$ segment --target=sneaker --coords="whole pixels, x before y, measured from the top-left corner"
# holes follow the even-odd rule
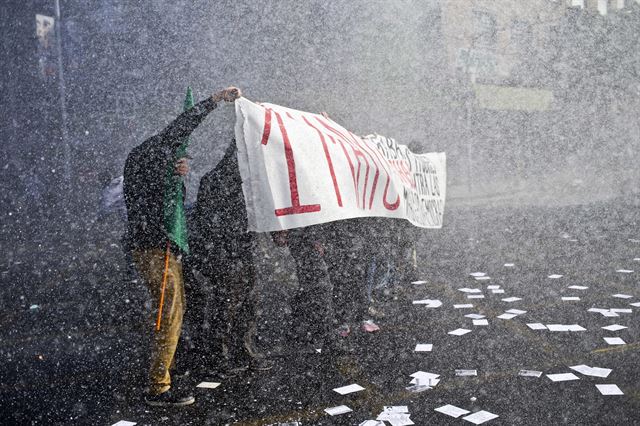
[[[338,328],[337,332],[339,336],[345,338],[349,336],[351,332],[350,326],[347,324],[343,324]]]
[[[238,376],[249,369],[249,361],[232,360],[228,360],[222,368],[221,373],[226,377],[234,377]]]
[[[155,395],[149,394],[145,397],[145,401],[148,405],[157,407],[180,406],[184,406],[194,404],[195,400],[194,396],[185,392],[179,392],[169,389],[169,390],[160,394]]]
[[[267,371],[273,368],[274,364],[274,362],[268,359],[261,357],[256,357],[251,359],[249,368],[254,371]]]
[[[362,331],[369,333],[372,333],[380,330],[380,327],[371,320],[367,320],[362,322]]]

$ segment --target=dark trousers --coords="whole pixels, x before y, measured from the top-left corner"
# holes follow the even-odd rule
[[[185,259],[184,273],[185,279],[185,292],[191,300],[186,310],[184,320],[186,330],[181,341],[181,351],[184,355],[185,362],[193,366],[214,365],[224,359],[256,357],[255,339],[256,335],[255,298],[254,290],[256,278],[252,252],[248,250],[231,257],[208,256],[204,259],[190,256]]]
[[[333,305],[335,316],[335,320],[338,325],[346,323],[352,324],[363,320],[367,306],[366,283],[366,276],[367,260],[359,250],[355,250],[351,241],[344,238],[336,238],[326,245],[325,259],[330,279],[333,285]]]
[[[219,315],[217,315],[218,321],[215,326],[221,331],[223,350],[226,356],[231,359],[253,357],[257,356],[257,350],[255,345],[256,329],[255,289],[256,275],[252,253],[245,256],[232,258],[221,262],[216,284],[218,293],[216,303]]]
[[[295,338],[305,343],[322,343],[326,338],[331,325],[329,320],[332,316],[331,299],[331,282],[328,276],[321,249],[311,234],[303,230],[292,230],[289,235],[289,246],[290,252],[295,262],[298,284],[298,288],[291,301],[293,330]]]

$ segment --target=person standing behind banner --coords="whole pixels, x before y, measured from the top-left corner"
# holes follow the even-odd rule
[[[211,311],[212,326],[217,329],[214,333],[220,337],[221,348],[212,348],[213,354],[221,354],[224,358],[217,363],[227,377],[234,376],[248,369],[262,371],[271,369],[274,364],[257,353],[255,341],[256,336],[255,285],[257,280],[254,259],[256,244],[255,234],[247,231],[248,221],[239,168],[235,140],[232,140],[225,153],[223,158],[212,171],[203,176],[200,183],[194,216],[194,224],[198,237],[193,244],[190,264],[208,279],[213,293]],[[198,345],[203,345],[202,339],[197,339]],[[195,350],[202,353],[202,347]]]
[[[222,100],[232,102],[240,96],[240,91],[234,87],[229,87],[198,103],[180,115],[160,133],[148,139],[131,151],[125,162],[123,188],[128,219],[125,241],[126,248],[131,251],[137,268],[152,296],[154,324],[158,310],[165,308],[159,327],[154,334],[151,352],[151,365],[149,373],[149,390],[145,399],[148,404],[154,406],[179,406],[192,404],[196,399],[191,395],[172,390],[170,372],[180,334],[185,306],[180,249],[167,246],[169,238],[164,226],[164,201],[166,173],[175,157],[177,151],[184,141]],[[175,173],[184,177],[188,172],[187,159],[181,158],[175,164]],[[161,293],[164,300],[160,306]]]
[[[333,288],[333,295],[332,302],[337,328],[337,334],[342,337],[348,337],[352,331],[352,326],[367,325],[363,323],[367,314],[367,290],[366,275],[369,257],[366,252],[367,222],[360,218],[354,218],[323,224],[324,250],[324,258]],[[374,330],[378,327],[373,324]]]
[[[312,352],[328,343],[327,339],[331,325],[330,320],[333,316],[332,303],[332,287],[324,258],[325,250],[323,244],[324,239],[322,225],[316,225],[275,232],[271,234],[276,245],[281,247],[288,246],[291,255],[295,262],[298,287],[290,303],[292,314],[292,325],[290,329],[290,338],[303,347],[303,352]]]

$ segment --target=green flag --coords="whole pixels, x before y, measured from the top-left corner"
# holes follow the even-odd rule
[[[164,207],[164,226],[169,239],[179,247],[183,252],[188,253],[188,239],[186,219],[184,208],[183,191],[183,177],[175,174],[175,162],[179,159],[187,156],[187,149],[189,142],[189,138],[185,138],[176,153],[167,170],[165,182]],[[194,102],[192,90],[188,86],[184,106],[184,111],[188,110],[194,106]]]

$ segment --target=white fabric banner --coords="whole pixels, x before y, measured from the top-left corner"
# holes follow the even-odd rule
[[[322,115],[299,111],[272,104],[256,104],[242,97],[235,101],[236,115],[235,131],[242,185],[247,207],[249,230],[261,232],[282,230],[351,218],[373,216],[407,219],[416,226],[427,228],[442,228],[446,189],[446,153],[413,154],[405,145],[397,144],[393,139],[377,135],[359,137]]]

